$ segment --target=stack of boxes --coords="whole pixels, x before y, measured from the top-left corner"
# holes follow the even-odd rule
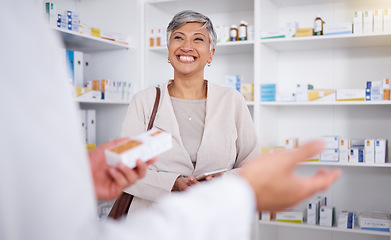
[[[373,33],[390,32],[391,30],[391,9],[375,9],[377,10],[357,11],[353,12],[353,24],[354,22],[353,31],[356,34],[369,33]]]
[[[339,137],[337,136],[325,136],[321,138],[323,139],[325,143],[325,147],[323,151],[321,152],[320,157],[320,161],[331,162],[338,162],[339,158]]]
[[[276,99],[276,84],[261,84],[261,101],[275,101]]]

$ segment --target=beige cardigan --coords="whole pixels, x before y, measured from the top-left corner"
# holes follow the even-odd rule
[[[172,134],[173,148],[159,156],[157,162],[149,167],[145,177],[134,185],[125,190],[134,196],[129,212],[148,206],[162,196],[170,192],[178,176],[182,175],[189,176],[196,176],[206,172],[225,168],[230,169],[236,168],[245,161],[250,159],[260,153],[260,147],[256,136],[253,122],[243,97],[240,93],[233,89],[208,83],[205,124],[203,136],[197,156],[195,169],[181,139],[179,129],[166,84],[161,89],[161,97],[156,117],[154,123],[154,127],[163,130]],[[155,100],[156,88],[148,88],[134,95],[130,104],[123,125],[122,136],[136,136],[146,130]]]

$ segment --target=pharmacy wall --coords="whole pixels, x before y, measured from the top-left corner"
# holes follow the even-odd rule
[[[83,52],[88,58],[90,75],[81,80],[87,89],[89,82],[98,81],[94,86],[105,86],[105,97],[86,98],[86,92],[75,98],[75,102],[83,109],[92,109],[96,111],[96,144],[102,143],[119,136],[122,122],[132,94],[144,88],[164,84],[173,77],[172,67],[167,61],[168,52],[164,38],[164,30],[175,13],[187,9],[196,10],[210,17],[220,35],[211,67],[206,67],[205,78],[213,83],[231,86],[246,95],[246,102],[253,117],[256,129],[263,151],[277,150],[285,147],[287,141],[297,141],[299,145],[315,138],[335,137],[341,140],[390,139],[391,101],[382,99],[375,101],[376,96],[373,89],[372,101],[365,101],[367,82],[375,84],[391,77],[391,31],[369,32],[355,33],[352,27],[354,12],[361,11],[363,15],[368,10],[391,9],[391,2],[387,0],[202,0],[195,1],[179,0],[139,0],[135,1],[117,0],[113,1],[53,0],[60,12],[67,10],[78,12],[83,27],[88,33],[53,27],[64,42],[66,49]],[[327,199],[327,207],[334,207],[334,224],[322,227],[320,223],[308,224],[307,214],[302,214],[298,223],[276,221],[276,213],[272,219],[265,217],[256,221],[252,239],[318,239],[322,240],[369,239],[380,240],[391,239],[390,231],[363,230],[357,224],[351,229],[339,226],[338,222],[341,211],[355,212],[357,216],[366,211],[391,211],[391,189],[388,184],[391,179],[391,163],[379,163],[323,161],[317,156],[316,161],[302,163],[297,171],[305,175],[314,174],[320,167],[341,168],[344,174],[332,188],[318,195]],[[246,40],[231,41],[223,34],[234,25],[238,26],[246,21],[248,33]],[[300,217],[300,211],[306,208],[316,200],[312,198],[305,200],[284,216]],[[317,16],[324,22],[324,35],[312,36]],[[131,86],[128,94],[118,92],[119,86],[124,87],[128,82]],[[319,99],[311,102],[308,98],[310,91],[317,91]],[[335,101],[343,93],[346,101]],[[100,35],[92,37],[91,33],[98,30]],[[354,101],[358,94],[361,101]],[[304,100],[297,96],[308,96]],[[345,97],[354,95],[353,100]]]

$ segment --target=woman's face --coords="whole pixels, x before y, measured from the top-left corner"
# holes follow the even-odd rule
[[[214,52],[214,48],[210,53],[209,51],[210,45],[208,29],[206,28],[201,28],[204,24],[195,22],[193,23],[187,23],[173,32],[170,37],[170,43],[168,47],[169,55],[168,57],[174,69],[176,76],[180,75],[189,76],[199,75],[203,77],[204,68],[207,62],[211,62]]]

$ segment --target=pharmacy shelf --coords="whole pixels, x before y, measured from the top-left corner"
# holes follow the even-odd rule
[[[321,226],[317,225],[299,224],[281,222],[271,221],[264,221],[260,220],[259,223],[261,225],[271,226],[286,227],[290,227],[306,229],[313,230],[319,230],[337,232],[353,233],[364,234],[372,235],[385,236],[390,236],[390,232],[377,231],[371,230],[362,230],[358,228],[351,229],[347,229],[334,227]]]
[[[344,34],[338,35],[316,36],[305,37],[287,38],[265,39],[261,39],[260,42],[264,45],[278,51],[291,51],[323,49],[342,48],[355,48],[372,47],[391,46],[391,33],[373,33],[369,34]]]
[[[377,168],[391,168],[391,163],[371,163],[373,164],[365,163],[350,163],[332,162],[324,162],[312,161],[310,162],[305,162],[301,163],[301,165],[318,166],[326,166],[345,167],[358,167]]]
[[[262,106],[345,106],[349,105],[358,106],[379,105],[391,105],[391,101],[335,101],[331,102],[327,101],[324,102],[320,101],[319,102],[315,101],[310,101],[312,102],[260,102],[259,104]]]
[[[112,104],[127,105],[131,102],[127,101],[110,100],[94,99],[77,99],[77,98],[73,101],[80,103],[85,103],[102,104]]]
[[[238,42],[234,42],[218,43],[216,46],[216,50],[215,55],[218,54],[232,54],[249,53],[253,53],[254,47],[254,41],[236,41]],[[149,51],[165,54],[168,52],[168,51],[166,46],[161,46],[157,47],[151,47],[150,46]]]
[[[65,45],[67,49],[80,51],[86,53],[90,52],[103,51],[115,50],[126,49],[130,49],[129,45],[116,42],[89,35],[83,34],[76,32],[64,29],[54,27],[50,27],[59,34]]]
[[[318,4],[327,3],[346,2],[353,2],[357,0],[271,0],[279,7],[287,7],[303,5],[307,5]]]
[[[199,0],[195,1],[189,0],[177,0],[179,1],[171,0],[149,0],[149,3],[160,9],[173,15],[180,11],[186,10],[187,9],[191,9],[195,11],[198,11],[206,15],[208,15],[212,13],[233,12],[249,11],[253,11],[254,5],[254,0],[243,0],[239,1],[235,0],[214,0],[212,5],[210,0]]]

